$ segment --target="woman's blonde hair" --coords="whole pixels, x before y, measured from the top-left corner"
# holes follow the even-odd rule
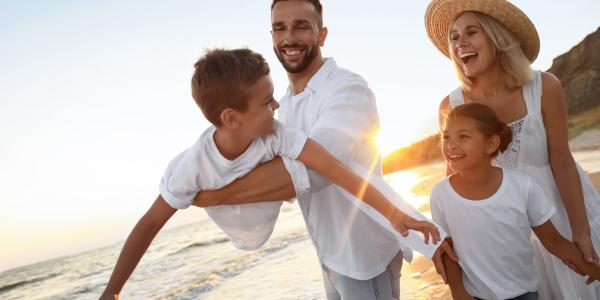
[[[504,78],[506,87],[513,88],[522,86],[533,78],[533,73],[530,63],[521,48],[518,41],[510,31],[495,19],[483,13],[472,11],[468,11],[474,15],[492,44],[493,52],[499,61],[506,75]],[[458,61],[459,58],[455,57],[452,50],[450,49],[451,58],[454,64],[457,75],[463,89],[470,90],[473,84],[472,80],[463,72]],[[448,37],[448,45],[451,48],[451,33],[452,28],[449,28]]]

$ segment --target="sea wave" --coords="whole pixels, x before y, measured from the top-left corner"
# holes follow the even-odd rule
[[[187,283],[186,285],[173,288],[165,295],[161,295],[160,298],[169,299],[197,299],[201,294],[209,292],[218,287],[221,283],[229,278],[236,276],[252,268],[263,261],[269,255],[283,251],[290,246],[299,242],[305,241],[308,237],[304,231],[291,232],[287,235],[271,239],[270,242],[258,250],[251,252],[241,252],[243,255],[230,259],[225,260],[211,270],[202,274],[198,275],[196,280]]]
[[[213,245],[218,244],[229,242],[229,238],[218,238],[209,241],[195,242],[188,245],[178,250],[167,255],[168,256],[172,256],[177,255],[183,252],[188,251],[191,249],[201,247],[205,247]]]
[[[22,280],[11,283],[5,285],[0,287],[0,295],[14,289],[42,281],[61,275],[60,273],[53,273],[42,276],[30,279]]]

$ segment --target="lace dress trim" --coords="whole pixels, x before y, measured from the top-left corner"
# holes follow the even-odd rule
[[[523,126],[525,117],[515,121],[508,124],[512,131],[512,141],[504,152],[499,153],[497,157],[494,159],[495,165],[513,169],[517,169],[518,165],[520,149],[521,145],[521,133]]]

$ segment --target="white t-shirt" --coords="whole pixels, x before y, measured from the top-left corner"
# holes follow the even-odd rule
[[[224,158],[218,150],[213,138],[216,128],[212,126],[206,130],[192,147],[186,150],[173,159],[167,168],[161,181],[159,187],[161,195],[170,206],[177,209],[184,209],[191,205],[196,194],[201,190],[211,190],[223,187],[252,170],[260,163],[272,160],[275,156],[279,156],[296,159],[302,150],[307,139],[305,134],[286,127],[277,121],[275,134],[261,137],[254,140],[245,152],[232,161]],[[256,249],[266,242],[272,233],[282,201],[269,202],[235,205],[223,205],[206,208],[207,213],[220,228],[226,233],[237,248],[247,250],[252,250]]]
[[[497,192],[487,199],[475,201],[464,198],[453,189],[448,177],[434,186],[431,193],[431,209],[433,220],[445,229],[454,242],[454,249],[459,258],[459,263],[463,272],[463,280],[466,290],[473,296],[486,299],[506,299],[537,290],[537,276],[533,261],[533,249],[530,241],[531,229],[548,221],[556,211],[540,187],[530,176],[503,168],[503,177],[501,185]]]

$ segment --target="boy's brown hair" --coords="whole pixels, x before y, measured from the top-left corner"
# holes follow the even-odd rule
[[[246,90],[264,76],[269,75],[270,69],[263,56],[248,49],[243,48],[230,50],[224,49],[217,49],[207,50],[203,56],[195,63],[195,71],[193,75],[191,83],[192,91],[192,96],[209,122],[216,126],[221,126],[222,124],[220,117],[221,112],[226,108],[231,108],[244,113],[248,107],[248,101],[251,96],[246,94]]]

